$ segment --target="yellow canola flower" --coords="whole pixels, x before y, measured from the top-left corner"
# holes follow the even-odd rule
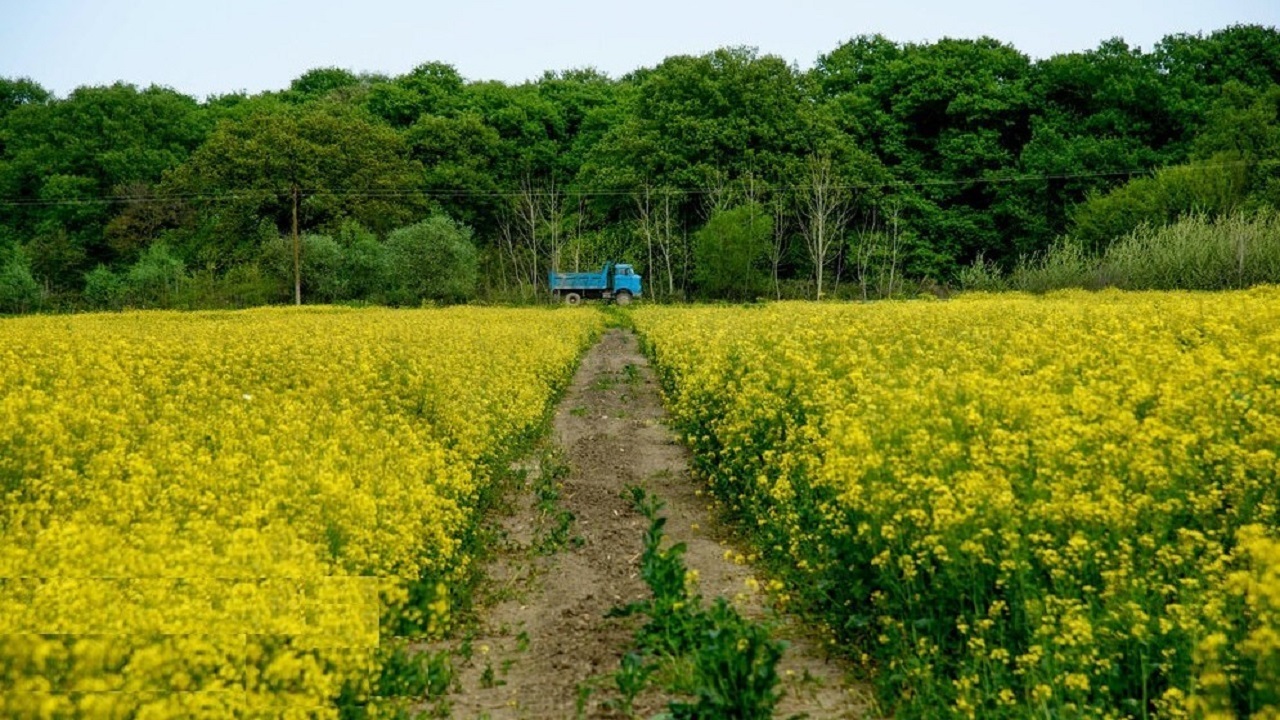
[[[786,568],[792,596],[822,610],[854,653],[871,653],[889,678],[886,697],[909,715],[1175,717],[1245,708],[1261,717],[1280,713],[1280,581],[1280,287],[1221,293],[1058,292],[1044,296],[964,295],[947,302],[906,301],[865,304],[781,303],[750,307],[645,307],[631,313],[655,361],[677,432],[695,452],[696,465],[722,504],[745,519],[776,567]]]
[[[440,310],[263,309],[212,313],[150,312],[0,319],[0,716],[238,717],[248,715],[334,717],[344,686],[367,698],[388,627],[427,635],[448,629],[453,584],[469,572],[463,541],[477,519],[474,510],[494,466],[517,440],[538,428],[578,357],[604,325],[594,310],[457,308]]]

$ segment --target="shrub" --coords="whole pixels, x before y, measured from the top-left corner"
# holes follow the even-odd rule
[[[424,300],[447,302],[463,302],[474,297],[478,278],[478,254],[472,239],[472,230],[444,215],[435,215],[419,223],[395,230],[388,236],[386,249],[389,268],[387,293],[389,301],[399,304],[416,304]]]
[[[145,250],[140,258],[128,271],[125,278],[128,301],[142,307],[167,307],[173,295],[178,289],[185,277],[185,266],[181,259],[175,256],[164,242],[157,242]]]
[[[126,290],[125,279],[106,266],[101,264],[85,275],[85,285],[83,293],[83,298],[90,307],[97,309],[118,309],[122,304]]]
[[[1073,210],[1072,237],[1093,253],[1104,251],[1110,243],[1144,226],[1159,227],[1173,222],[1185,214],[1202,212],[1217,215],[1232,212],[1243,201],[1247,183],[1243,166],[1230,171],[1208,164],[1195,163],[1162,169],[1150,177],[1138,178],[1107,194],[1092,196]]]
[[[301,237],[301,270],[304,296],[316,302],[330,303],[342,297],[344,285],[342,275],[344,256],[343,250],[333,238],[326,235],[308,234]]]
[[[22,313],[31,311],[39,307],[42,297],[41,288],[32,275],[30,265],[26,258],[19,253],[15,253],[0,265],[0,313]]]
[[[1101,263],[1102,275],[1112,284],[1129,289],[1174,289],[1217,290],[1280,282],[1280,215],[1270,209],[1248,216],[1241,212],[1213,220],[1202,214],[1186,217],[1171,225],[1160,227],[1142,227],[1117,241],[1106,252]]]
[[[998,266],[992,261],[988,260],[980,254],[971,265],[960,268],[958,279],[962,289],[968,291],[997,291],[1007,289],[1007,283]]]
[[[388,269],[385,249],[374,234],[356,222],[352,221],[343,224],[335,236],[343,251],[340,272],[341,285],[339,299],[377,301],[383,297],[387,280]]]
[[[1008,284],[1013,289],[1029,292],[1043,292],[1066,287],[1095,287],[1097,283],[1096,261],[1089,257],[1080,245],[1068,239],[1056,241],[1043,256],[1020,259],[1010,276]]]
[[[750,203],[738,207],[715,212],[704,227],[694,236],[695,264],[694,278],[701,293],[708,297],[740,300],[753,298],[765,291],[767,278],[760,268],[768,256],[770,239],[773,233],[773,217],[757,203]]]

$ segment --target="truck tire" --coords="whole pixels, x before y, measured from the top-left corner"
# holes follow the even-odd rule
[[[566,305],[575,306],[582,304],[582,299],[581,295],[575,292],[571,292],[564,295],[564,301]]]
[[[628,291],[621,291],[615,295],[615,303],[620,306],[628,305],[632,300],[632,294]]]

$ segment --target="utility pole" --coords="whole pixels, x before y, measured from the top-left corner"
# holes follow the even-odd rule
[[[295,305],[302,305],[301,290],[300,251],[300,241],[298,223],[298,211],[300,190],[296,183],[292,188],[292,232],[295,286]]]

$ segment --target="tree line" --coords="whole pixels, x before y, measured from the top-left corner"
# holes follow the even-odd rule
[[[310,70],[281,91],[193,98],[163,87],[81,87],[60,99],[27,78],[0,78],[0,312],[45,307],[232,306],[303,299],[307,302],[525,300],[545,297],[547,269],[592,269],[607,260],[630,261],[646,276],[646,294],[662,299],[888,295],[984,273],[1008,272],[1067,244],[1081,253],[1099,255],[1120,238],[1196,213],[1213,218],[1280,206],[1280,31],[1242,24],[1206,34],[1169,35],[1147,52],[1114,38],[1091,50],[1032,60],[1012,46],[989,38],[902,44],[878,35],[857,37],[821,56],[809,71],[749,48],[725,48],[700,56],[675,56],[615,79],[590,69],[553,72],[521,85],[467,81],[450,65],[432,62],[395,77],[329,68]]]

